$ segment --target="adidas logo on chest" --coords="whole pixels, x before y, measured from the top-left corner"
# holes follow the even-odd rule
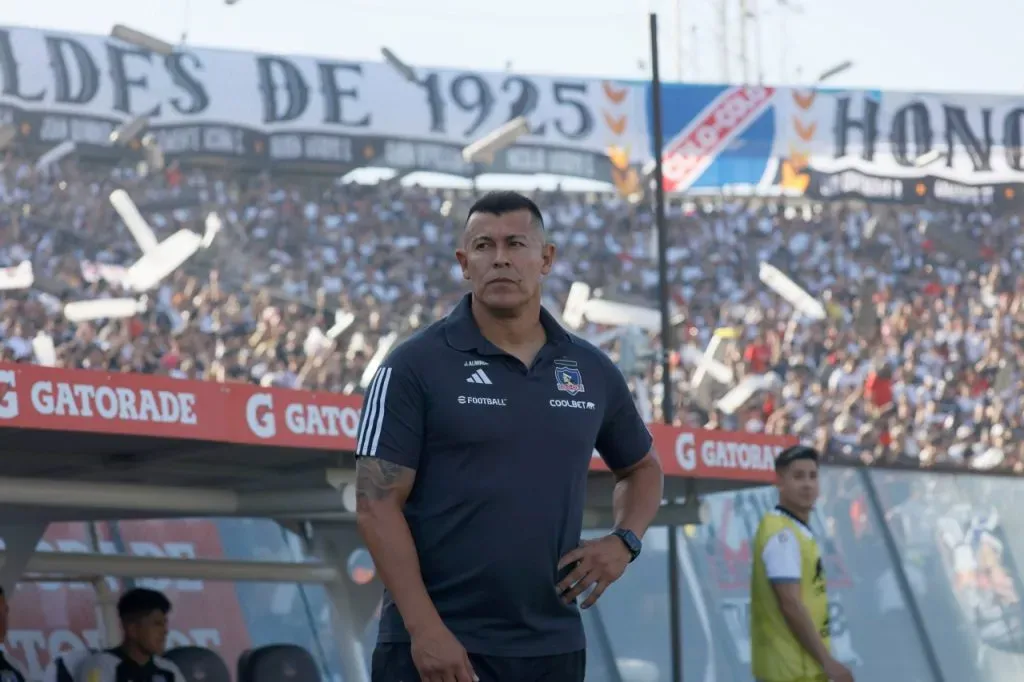
[[[474,371],[466,380],[467,383],[476,384],[483,384],[490,385],[493,383],[485,371],[481,368]]]

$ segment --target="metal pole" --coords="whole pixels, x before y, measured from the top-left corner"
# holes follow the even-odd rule
[[[57,576],[68,575],[86,581],[96,576],[145,579],[154,578],[232,582],[244,581],[249,582],[311,583],[324,584],[336,582],[343,576],[334,566],[312,562],[271,562],[198,559],[174,559],[117,554],[113,555],[73,552],[35,552],[21,573],[43,574],[53,581],[60,581]],[[0,567],[16,564],[18,557],[14,551],[0,551]]]
[[[313,611],[304,585],[295,585],[301,600],[304,612],[312,634],[320,665],[323,679],[330,679],[330,668],[327,655],[321,638],[317,635],[320,631],[319,622]],[[292,557],[296,562],[303,562],[306,558],[304,551],[295,547],[291,542],[289,532],[284,526],[279,524],[279,529],[284,546],[289,549]]]
[[[681,581],[682,577],[679,570],[680,552],[678,540],[679,526],[672,525],[667,528],[669,534],[667,548],[669,557],[668,578],[671,650],[671,682],[683,682],[682,650],[683,646]]]
[[[866,493],[866,498],[879,526],[882,537],[893,564],[894,577],[904,597],[909,614],[921,644],[925,659],[935,682],[945,682],[945,677],[936,650],[925,626],[925,622],[918,603],[917,596],[914,592],[906,573],[901,553],[885,515],[885,511],[870,472],[865,468],[859,468],[859,474]]]
[[[652,106],[655,155],[654,181],[655,187],[655,223],[657,242],[659,297],[659,304],[661,320],[662,380],[663,385],[662,412],[665,423],[670,425],[674,422],[673,395],[670,368],[670,355],[673,345],[670,311],[670,294],[668,276],[666,225],[662,153],[663,145],[663,125],[661,105],[661,87],[658,55],[657,24],[657,15],[652,13],[650,17],[651,46],[652,52]]]
[[[118,555],[131,556],[121,534],[119,523],[115,520],[107,523],[109,535],[115,551]],[[134,589],[138,586],[136,578],[132,576],[126,576],[122,578],[122,585],[125,591]]]
[[[650,13],[650,33],[652,80],[651,84],[655,165],[654,173],[655,193],[655,220],[657,240],[659,284],[659,303],[661,318],[661,351],[663,394],[662,399],[662,415],[665,423],[671,425],[674,420],[673,390],[671,374],[670,354],[674,345],[670,317],[670,295],[668,277],[664,182],[663,177],[662,152],[664,147],[658,41],[658,23],[656,13]],[[679,568],[678,528],[673,525],[668,527],[668,579],[671,655],[671,681],[683,682],[682,649],[681,578]]]

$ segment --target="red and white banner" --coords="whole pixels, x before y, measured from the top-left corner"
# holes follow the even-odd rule
[[[361,397],[267,388],[246,384],[187,381],[158,376],[49,368],[31,365],[0,365],[0,427],[129,435],[190,440],[342,450],[354,449]]]
[[[264,388],[249,384],[188,381],[157,376],[60,369],[21,364],[0,366],[0,428],[144,436],[158,438],[353,451],[362,401],[359,396]],[[682,429],[652,423],[650,428],[667,475],[771,483],[774,479],[774,459],[780,450],[796,441],[790,438],[744,433]],[[599,459],[594,460],[592,470],[606,470]]]
[[[662,157],[663,163],[664,189],[669,192],[682,192],[690,187],[733,140],[750,126],[770,104],[775,93],[775,88],[753,86],[737,86],[724,91],[704,108],[678,135],[665,146]]]
[[[666,475],[704,479],[720,479],[764,483],[775,483],[774,461],[780,451],[798,441],[794,438],[748,433],[677,428],[661,424],[648,424]],[[591,465],[591,470],[608,471],[596,453]]]

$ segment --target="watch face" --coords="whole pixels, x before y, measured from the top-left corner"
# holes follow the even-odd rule
[[[618,534],[634,557],[641,551],[641,545],[639,540],[632,531],[622,531]]]

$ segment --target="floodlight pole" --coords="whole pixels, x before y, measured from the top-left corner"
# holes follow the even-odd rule
[[[655,165],[653,178],[655,186],[655,221],[657,240],[659,299],[661,322],[661,357],[663,390],[662,403],[662,415],[665,423],[671,426],[674,420],[672,375],[671,370],[671,353],[674,346],[670,316],[670,290],[668,276],[665,198],[662,156],[664,145],[658,41],[658,24],[656,12],[649,15],[652,77],[651,92]],[[668,537],[668,587],[670,626],[671,682],[683,682],[682,647],[681,577],[679,571],[678,526],[672,525],[667,527]]]

